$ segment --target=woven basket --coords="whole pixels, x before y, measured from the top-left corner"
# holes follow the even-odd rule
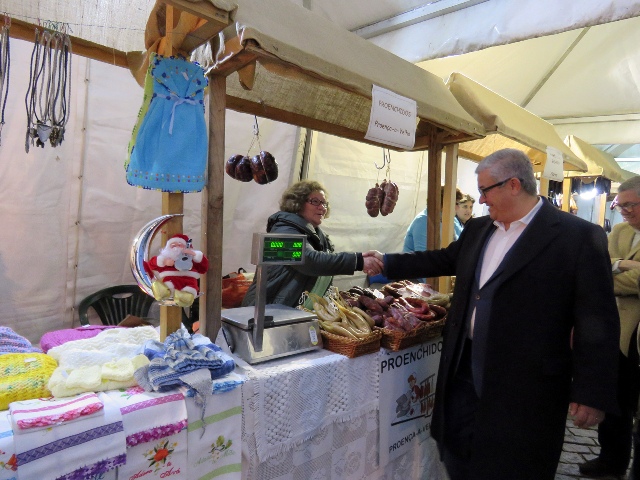
[[[376,352],[380,349],[382,333],[379,329],[375,329],[369,336],[363,339],[354,339],[330,333],[324,330],[320,330],[323,340],[323,348],[346,356],[352,358],[371,353]]]
[[[430,322],[424,322],[418,327],[408,332],[405,332],[383,328],[375,327],[378,330],[382,332],[381,345],[384,348],[393,351],[397,351],[418,344],[422,343],[432,338],[439,337],[442,333],[443,328],[446,320],[446,316],[440,319]]]

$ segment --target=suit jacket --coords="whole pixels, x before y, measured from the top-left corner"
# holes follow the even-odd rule
[[[472,479],[553,479],[562,448],[568,404],[573,401],[609,412],[617,412],[616,396],[619,326],[606,236],[602,228],[559,210],[545,202],[512,248],[494,294],[489,317],[481,399],[475,425],[470,471]],[[444,339],[437,381],[436,398],[431,427],[432,434],[442,448],[445,423],[444,405],[448,400],[448,387],[457,367],[468,331],[467,312],[476,266],[485,241],[496,228],[489,216],[469,220],[459,239],[442,250],[385,255],[385,273],[390,278],[407,278],[457,275],[453,300],[443,332]]]
[[[621,323],[620,350],[627,356],[633,332],[640,322],[640,303],[638,283],[640,279],[640,269],[633,269],[613,275],[614,289]],[[619,260],[633,260],[640,261],[640,242],[632,249],[632,242],[636,231],[626,222],[615,225],[609,237],[609,251],[612,263]]]

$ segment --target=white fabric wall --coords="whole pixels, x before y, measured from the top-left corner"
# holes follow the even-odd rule
[[[10,88],[0,151],[0,209],[3,227],[0,231],[0,283],[0,324],[8,326],[37,344],[44,332],[78,325],[75,307],[86,295],[109,285],[134,282],[129,265],[129,252],[134,236],[144,224],[161,214],[161,193],[132,187],[126,184],[124,166],[126,150],[142,99],[142,91],[127,70],[73,56],[71,119],[67,127],[64,141],[59,147],[31,148],[30,153],[25,153],[26,116],[24,102],[29,76],[29,62],[32,46],[27,42],[11,39],[11,55]],[[276,209],[279,196],[289,182],[289,172],[294,153],[296,127],[260,119],[261,146],[276,157],[282,173],[273,184],[261,186],[253,182],[245,184],[225,176],[224,245],[224,273],[248,266],[251,231],[263,231],[267,215]],[[254,117],[227,111],[226,157],[236,153],[246,154],[253,135]],[[184,231],[193,238],[195,247],[201,247],[200,235],[201,193],[185,194]],[[152,247],[152,256],[160,246],[157,240]]]
[[[46,331],[78,326],[76,307],[85,296],[99,289],[116,284],[134,282],[128,262],[132,240],[141,227],[161,214],[161,193],[132,187],[126,183],[124,168],[126,150],[142,99],[142,90],[125,69],[73,56],[71,114],[64,141],[59,147],[31,148],[27,155],[24,148],[26,117],[24,102],[29,76],[30,42],[11,40],[10,89],[0,151],[0,211],[3,224],[0,234],[0,325],[7,325],[36,344]],[[400,186],[399,204],[391,215],[372,219],[366,213],[364,197],[379,175],[372,163],[382,164],[382,149],[325,135],[315,134],[308,178],[316,178],[326,186],[332,205],[332,216],[323,224],[339,250],[362,251],[373,248],[383,251],[400,251],[407,225],[426,203],[427,153],[391,153],[391,179]],[[236,181],[225,175],[223,274],[243,267],[251,272],[250,253],[252,232],[265,230],[267,217],[277,210],[281,193],[297,175],[292,168],[294,158],[301,151],[296,127],[259,119],[261,147],[274,155],[279,164],[280,176],[276,181],[266,186]],[[227,111],[225,158],[237,153],[246,154],[253,136],[254,116]],[[200,227],[202,194],[185,194],[184,232],[193,238],[195,247],[202,247]],[[460,160],[458,185],[473,196],[476,188],[473,162]],[[158,239],[152,246],[152,256],[160,246]],[[386,172],[382,170],[378,179],[382,181]],[[354,282],[362,284],[361,274]]]

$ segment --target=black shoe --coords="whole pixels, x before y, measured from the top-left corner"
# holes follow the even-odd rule
[[[582,475],[593,478],[610,477],[621,478],[626,474],[626,469],[621,471],[612,468],[599,458],[595,458],[579,465],[579,470]]]

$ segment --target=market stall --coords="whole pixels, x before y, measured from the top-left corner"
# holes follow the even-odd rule
[[[565,137],[565,143],[578,157],[584,161],[588,168],[586,172],[566,172],[566,176],[563,182],[563,189],[562,194],[563,198],[568,198],[574,193],[589,192],[591,197],[591,204],[594,215],[583,216],[587,219],[604,227],[605,223],[607,198],[611,191],[612,182],[620,183],[635,175],[631,172],[625,171],[619,166],[614,157],[592,146],[583,140],[573,135]],[[569,202],[562,202],[563,211],[569,211]]]

